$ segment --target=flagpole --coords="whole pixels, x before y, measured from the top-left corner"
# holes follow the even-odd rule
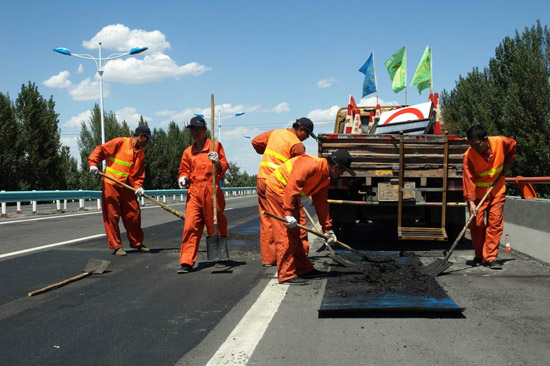
[[[375,60],[374,51],[372,51],[373,61],[373,68],[375,84],[376,94],[376,105],[378,105],[378,90],[376,74]]]
[[[430,94],[432,94],[433,88],[433,50],[430,46]]]
[[[405,105],[407,105],[407,61],[406,52],[407,50],[405,45]]]

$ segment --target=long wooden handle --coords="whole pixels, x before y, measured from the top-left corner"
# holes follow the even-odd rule
[[[154,203],[158,205],[165,210],[169,212],[182,219],[185,219],[185,215],[181,212],[174,209],[143,193],[143,197]],[[134,192],[137,190],[132,187],[118,180],[106,175],[102,172],[98,172],[97,174],[105,178],[115,182],[126,188]]]
[[[88,276],[92,274],[92,272],[83,272],[83,273],[65,280],[45,287],[28,293],[29,297],[46,292],[53,289],[60,287]]]
[[[339,241],[334,242],[343,248],[344,248],[352,252],[362,258],[366,260],[371,260],[366,255],[351,247],[346,244]],[[299,224],[297,224],[297,227],[313,234],[320,237],[325,239],[326,241],[330,237],[307,227]],[[275,215],[266,211],[262,211],[262,214],[278,220],[283,222],[287,222],[286,221],[285,219]]]
[[[213,213],[214,235],[217,235],[217,211],[216,178],[216,164],[212,160],[212,174],[213,190],[212,194],[213,204]],[[215,151],[214,133],[215,125],[215,113],[214,94],[211,94],[211,152]]]
[[[467,228],[473,219],[477,214],[481,206],[485,201],[488,197],[497,181],[501,178],[502,175],[499,175],[497,178],[491,185],[487,191],[478,204],[475,209],[475,214],[470,216],[465,225],[453,243],[451,247],[444,258],[444,261],[447,261],[450,257],[457,245],[460,240],[464,235],[466,231]]]
[[[315,222],[307,209],[303,205],[303,210],[314,228],[318,233],[322,233],[320,229],[317,226]],[[332,247],[329,243],[325,242],[324,244],[325,244],[329,251],[332,255],[335,255],[334,249]]]

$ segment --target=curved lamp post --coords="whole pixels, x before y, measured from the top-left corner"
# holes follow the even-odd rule
[[[245,112],[238,112],[232,115],[221,118],[221,108],[218,108],[218,141],[221,142],[221,120],[227,119],[240,116],[245,114]],[[193,115],[199,116],[204,118],[205,116],[204,114],[196,113]]]
[[[97,58],[92,56],[88,54],[77,54],[73,53],[66,48],[55,48],[52,50],[63,55],[72,56],[84,59],[92,60],[95,62],[100,80],[100,93],[101,125],[101,143],[104,144],[105,142],[105,124],[104,119],[103,96],[103,79],[102,77],[106,63],[111,60],[123,57],[129,55],[135,55],[146,51],[149,47],[136,47],[127,52],[119,53],[112,54],[105,58],[102,58],[102,53],[101,42],[99,42],[99,57]]]

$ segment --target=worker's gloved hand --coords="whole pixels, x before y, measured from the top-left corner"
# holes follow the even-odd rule
[[[179,178],[178,183],[178,184],[181,189],[185,189],[186,187],[186,183],[187,177],[185,176],[183,176]]]
[[[142,197],[144,195],[144,191],[143,187],[140,187],[136,189],[135,192],[135,193],[138,197]]]
[[[326,243],[330,245],[334,244],[337,240],[337,238],[333,230],[330,230],[324,234],[329,238],[326,239]]]
[[[214,162],[214,163],[218,163],[219,161],[219,157],[217,152],[211,152],[209,153],[208,154],[208,158]]]
[[[292,229],[297,227],[297,219],[292,216],[285,216],[285,220],[286,220],[285,226]]]
[[[95,175],[99,174],[98,173],[98,167],[96,166],[90,166],[89,170],[90,174]]]

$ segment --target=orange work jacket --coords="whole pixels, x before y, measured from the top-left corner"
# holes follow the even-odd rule
[[[329,216],[329,208],[327,200],[328,196],[328,188],[330,181],[330,175],[327,160],[324,158],[318,158],[306,154],[290,159],[278,168],[270,175],[266,181],[266,185],[274,192],[282,196],[284,215],[291,215],[295,205],[295,201],[300,197],[311,196],[314,204],[319,221],[323,228],[324,232],[330,230],[332,226],[332,222]]]
[[[88,162],[89,166],[95,165],[96,166],[103,160],[107,160],[104,174],[117,180],[136,188],[142,187],[145,176],[144,162],[145,156],[142,149],[136,149],[133,144],[131,137],[120,137],[109,141],[102,145],[97,146],[89,157]],[[107,179],[103,179],[106,184],[117,185],[117,183]]]
[[[183,176],[187,176],[188,180],[191,185],[196,184],[203,183],[212,185],[212,161],[208,158],[208,154],[211,150],[212,144],[211,140],[207,138],[202,150],[197,150],[195,143],[185,149],[182,155],[179,168],[178,179]],[[217,185],[223,178],[225,173],[229,167],[222,144],[215,140],[214,145],[214,149],[218,154],[219,159],[222,170],[221,172],[216,169],[216,179]]]
[[[483,198],[489,188],[501,174],[505,163],[511,164],[515,159],[515,140],[498,136],[492,136],[488,138],[490,147],[489,158],[485,158],[472,148],[469,148],[464,155],[464,172],[463,176],[464,186],[464,196],[465,200],[470,201]],[[506,193],[505,179],[500,179],[495,184],[491,194],[494,197],[498,197]],[[475,188],[475,196],[473,193]]]
[[[293,157],[292,153],[295,145],[303,145],[301,141],[291,129],[281,129],[269,131],[267,144],[264,151],[258,172],[258,178],[264,179],[271,175],[275,169]],[[258,149],[256,140],[263,136],[264,133],[253,140],[253,145],[258,152]],[[299,150],[302,154],[305,150],[304,148]]]

